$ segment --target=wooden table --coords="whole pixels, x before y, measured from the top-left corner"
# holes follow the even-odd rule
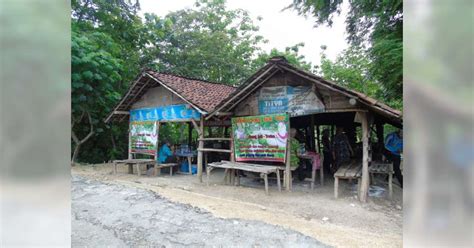
[[[129,167],[129,174],[133,174],[133,165],[137,166],[136,167],[137,175],[140,176],[141,174],[140,169],[140,165],[153,165],[153,167],[156,163],[157,162],[153,159],[127,159],[125,160],[114,160],[113,163],[113,173],[116,174],[117,172],[117,165],[122,164],[127,164]]]
[[[313,155],[299,154],[298,157],[304,159],[310,160],[311,162],[312,169],[311,186],[311,190],[315,189],[314,188],[315,179],[316,175],[316,170],[317,170],[313,165]],[[320,169],[319,167],[320,175],[320,183],[322,187],[324,184],[324,174],[323,163],[322,158],[320,154],[318,154],[320,157]]]
[[[178,157],[182,157],[187,159],[188,165],[188,169],[189,167],[188,171],[189,173],[182,172],[180,173],[187,174],[191,174],[192,176],[192,158],[197,156],[195,155],[197,154],[191,153],[176,153],[175,155]]]
[[[279,171],[278,167],[274,166],[270,166],[257,164],[252,164],[235,162],[225,161],[210,163],[206,167],[207,173],[207,186],[209,185],[210,175],[211,171],[215,168],[223,168],[231,171],[232,174],[236,170],[246,171],[260,173],[260,177],[264,178],[265,187],[265,191],[267,195],[269,194],[268,189],[268,174],[272,173],[276,173],[277,179],[278,190],[281,191],[281,185]],[[238,180],[240,180],[238,176]]]

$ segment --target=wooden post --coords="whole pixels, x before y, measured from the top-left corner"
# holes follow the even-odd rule
[[[361,118],[362,134],[363,152],[362,163],[362,174],[361,187],[359,193],[359,200],[366,203],[367,199],[369,186],[369,173],[368,169],[369,157],[369,145],[368,140],[369,130],[367,114],[368,113],[362,112],[357,113],[359,114]]]
[[[231,150],[230,155],[230,160],[231,162],[235,162],[235,158],[234,143],[234,133],[232,129],[231,128],[230,135],[230,152]]]
[[[188,156],[187,157],[188,167],[188,171],[191,176],[192,174],[192,157]]]
[[[155,163],[154,170],[154,176],[157,176],[156,168],[155,166],[160,162],[158,161],[159,155],[159,135],[160,123],[158,120],[156,123],[156,133],[157,137],[156,146],[155,159],[154,157],[155,162],[154,165]]]
[[[113,165],[113,174],[117,174],[117,164],[114,160]]]
[[[285,174],[285,179],[286,184],[285,186],[287,191],[290,191],[291,187],[291,174],[290,176],[291,170],[290,171],[291,161],[291,144],[290,140],[291,138],[289,134],[287,141],[286,161]],[[287,129],[290,130],[290,129],[291,128]]]
[[[191,122],[188,122],[188,146],[191,147],[192,141],[192,132],[193,126]]]
[[[388,170],[389,170],[388,186],[389,190],[389,199],[392,199],[393,197],[393,188],[392,184],[393,176],[393,163],[391,163]]]
[[[133,159],[132,150],[131,132],[131,128],[132,122],[130,121],[128,132],[128,136],[129,140],[128,145],[128,160]],[[130,170],[129,168],[129,172],[130,174]],[[133,167],[132,170],[133,172]]]
[[[318,153],[322,153],[321,150],[321,142],[320,131],[320,127],[321,126],[317,125],[316,130],[316,136],[317,144],[317,148],[316,152]]]
[[[309,130],[310,134],[311,143],[310,144],[312,150],[316,152],[317,152],[316,147],[315,130],[314,125],[315,127],[315,124],[314,115],[311,115],[310,126]]]
[[[202,178],[203,162],[203,152],[199,149],[203,149],[204,145],[204,119],[203,115],[201,115],[200,120],[199,132],[199,136],[200,140],[199,141],[197,161],[198,171],[197,171],[199,182],[203,183],[202,182]]]
[[[277,168],[276,172],[277,182],[277,184],[279,192],[281,192],[281,185],[280,176],[280,172]]]
[[[382,123],[377,121],[376,126],[377,142],[379,146],[379,147],[383,147],[384,143],[384,127]]]

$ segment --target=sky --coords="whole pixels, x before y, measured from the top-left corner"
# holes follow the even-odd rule
[[[331,28],[324,26],[314,27],[315,22],[313,18],[307,18],[300,16],[294,10],[289,10],[281,11],[293,1],[289,0],[227,0],[227,5],[229,9],[235,9],[240,8],[248,11],[252,17],[254,21],[260,28],[258,33],[268,40],[268,43],[262,45],[262,49],[268,53],[273,47],[283,51],[285,47],[292,46],[301,42],[305,43],[304,48],[300,49],[300,54],[305,56],[307,61],[311,62],[314,66],[320,64],[321,45],[327,45],[326,54],[330,59],[334,60],[339,53],[344,49],[348,47],[345,37],[345,18],[348,9],[347,2],[344,3],[341,15],[334,18],[334,22]],[[193,8],[194,0],[140,0],[141,10],[141,16],[144,13],[154,13],[159,16],[163,17],[170,12],[186,8]],[[263,20],[257,22],[257,16],[263,17]]]

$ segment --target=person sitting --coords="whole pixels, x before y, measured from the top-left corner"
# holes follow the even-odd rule
[[[169,147],[172,147],[172,143],[169,141],[165,141],[161,148],[160,148],[158,156],[158,160],[160,164],[169,163],[176,163],[176,158],[171,148]]]
[[[393,163],[393,167],[395,175],[395,176],[399,182],[401,187],[403,188],[403,178],[400,167],[401,159],[401,153],[403,150],[403,134],[401,130],[397,130],[397,131],[391,133],[386,136],[384,144],[386,150],[384,154],[387,158],[387,159]]]

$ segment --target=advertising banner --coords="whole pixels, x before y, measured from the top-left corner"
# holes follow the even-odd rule
[[[158,133],[157,132],[157,121],[135,121],[131,123],[130,130],[131,152],[134,153],[141,153],[146,154],[155,155],[157,148]]]
[[[308,86],[299,86],[295,87],[289,86],[278,86],[274,87],[264,87],[260,90],[258,98],[258,106],[260,114],[269,114],[284,113],[288,112],[292,116],[299,116],[322,112],[325,110],[325,106],[315,93],[312,87]]]
[[[273,115],[267,115],[232,118],[232,130],[234,134],[234,152],[236,161],[262,161],[285,162],[286,154],[287,141],[289,137],[289,118],[287,114],[277,114]]]
[[[187,108],[185,104],[180,104],[182,105],[177,105],[165,106],[153,108],[147,108],[131,110],[130,113],[130,121],[171,121],[182,120],[199,119],[201,114],[192,108]]]

